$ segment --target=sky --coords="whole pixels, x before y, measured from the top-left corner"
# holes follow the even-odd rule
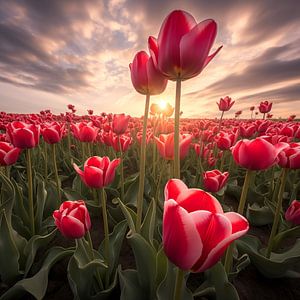
[[[198,118],[219,116],[216,102],[222,97],[229,96],[236,102],[231,111],[225,114],[231,118],[237,110],[243,110],[242,118],[250,117],[249,107],[266,100],[274,102],[272,112],[275,117],[285,118],[292,114],[300,115],[300,7],[299,0],[287,0],[283,1],[269,0],[236,1],[230,0],[149,0],[145,1],[123,0],[100,1],[92,0],[51,0],[0,0],[0,111],[28,113],[49,109],[54,113],[64,112],[68,103],[75,104],[78,113],[85,114],[87,109],[93,109],[95,113],[107,112],[120,113],[124,112],[133,116],[141,116],[144,110],[145,96],[137,93],[131,83],[129,65],[137,51],[147,50],[148,35],[157,36],[164,18],[174,9],[182,9],[192,14],[198,23],[211,17],[218,23],[218,32],[212,51],[223,45],[222,49],[199,76],[183,82],[182,87],[181,109],[184,117]],[[150,97],[152,102],[167,101],[174,106],[175,82],[169,81],[166,91],[162,95]]]

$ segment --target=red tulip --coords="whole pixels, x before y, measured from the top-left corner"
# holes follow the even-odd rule
[[[291,144],[290,144],[278,154],[279,162],[278,160],[278,165],[282,167],[283,168],[300,169],[300,144],[298,143],[293,143]]]
[[[123,153],[127,151],[129,147],[132,143],[132,138],[126,135],[111,135],[109,136],[110,140],[110,144],[116,152],[120,152],[120,147],[121,145],[121,150]]]
[[[19,121],[15,121],[10,123],[7,126],[7,133],[9,140],[14,146],[22,149],[33,148],[37,146],[39,142],[40,132],[40,125],[28,124]]]
[[[60,142],[63,137],[64,132],[65,128],[65,125],[62,125],[56,122],[52,122],[54,123],[43,125],[42,130],[41,128],[41,133],[43,137],[45,142],[49,144],[54,144]]]
[[[155,67],[153,63],[153,58],[144,51],[139,51],[135,56],[133,62],[129,66],[131,74],[131,80],[133,85],[137,92],[146,95],[154,95],[161,94],[165,90],[167,83],[166,79]]]
[[[264,113],[263,114],[270,112],[272,107],[272,102],[264,101],[265,102],[261,102],[258,108],[259,108],[260,113]]]
[[[89,213],[83,200],[79,200],[77,201],[66,201],[62,203],[59,209],[53,212],[53,217],[55,221],[55,224],[60,231],[66,238],[75,239],[82,238],[85,234],[91,227],[91,223]]]
[[[152,58],[155,65],[168,79],[173,80],[179,79],[184,80],[197,76],[215,56],[222,47],[219,47],[210,57],[209,54],[215,39],[217,31],[217,26],[215,21],[210,19],[197,23],[193,16],[186,12],[181,10],[175,10],[168,15],[161,26],[157,41],[152,37],[149,38],[149,46]]]
[[[92,122],[87,123],[81,122],[82,123],[72,124],[71,123],[71,128],[76,139],[77,138],[79,141],[84,142],[94,142],[97,136],[97,134],[99,130],[99,128],[94,127],[92,124]]]
[[[247,126],[243,124],[240,127],[240,136],[243,138],[249,138],[253,136],[256,131],[256,126],[254,125]]]
[[[268,168],[274,165],[278,160],[278,153],[289,145],[285,143],[280,143],[273,145],[264,139],[262,138],[257,138],[253,140],[246,140],[248,139],[238,141],[236,145],[232,149],[232,154],[234,159],[237,164],[247,169],[256,170],[263,170]]]
[[[236,101],[232,101],[232,99],[230,97],[226,96],[225,98],[221,98],[219,102],[220,103],[217,103],[218,106],[220,111],[229,111],[231,107],[232,107],[235,102]]]
[[[285,219],[290,222],[294,224],[295,225],[300,225],[300,202],[296,200],[294,200],[290,205],[285,214]]]
[[[203,183],[206,191],[207,190],[209,192],[213,192],[215,193],[221,190],[225,185],[228,179],[229,175],[229,173],[227,172],[222,173],[221,171],[217,170],[213,170],[211,171],[207,171],[203,173]]]
[[[113,116],[112,127],[112,131],[118,135],[123,134],[126,132],[130,118],[130,116],[123,113],[121,114],[114,114]]]
[[[155,137],[154,137],[158,150],[158,151],[162,157],[168,160],[173,160],[174,158],[174,133],[169,133],[171,134],[160,134],[159,138]],[[192,139],[192,135],[188,134],[184,134],[186,135],[180,135],[179,143],[180,151],[180,159],[182,159],[187,155]]]
[[[251,106],[250,109],[250,111],[254,111],[255,110],[255,106]]]
[[[221,150],[228,150],[236,143],[238,136],[235,132],[235,134],[232,134],[224,132],[220,132],[216,137],[216,139],[217,147]]]
[[[112,183],[115,177],[115,172],[117,167],[120,163],[120,159],[115,159],[112,161],[110,161],[109,157],[106,156],[102,157],[95,156],[88,158],[84,164],[84,172],[74,163],[73,165],[75,170],[80,176],[82,180],[88,187],[95,188],[102,188]]]
[[[2,142],[1,140],[0,145],[0,166],[6,166],[15,164],[18,159],[21,149],[13,146],[10,144],[6,142]]]
[[[202,190],[198,189],[189,189],[180,179],[170,179],[166,185],[165,190],[165,199],[163,219],[163,244],[164,250],[170,261],[183,270],[191,270],[194,272],[202,272],[213,266],[221,257],[229,244],[246,233],[249,227],[247,220],[242,216],[233,212],[224,213],[220,204],[216,198]]]

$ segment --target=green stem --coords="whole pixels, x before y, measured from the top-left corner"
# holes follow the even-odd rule
[[[105,276],[105,287],[107,288],[109,284],[109,265],[110,260],[109,243],[109,234],[108,219],[107,215],[106,198],[105,192],[104,188],[101,188],[100,193],[101,202],[102,210],[103,223],[104,233],[104,255],[108,268],[106,271]]]
[[[271,252],[273,247],[274,239],[275,236],[277,232],[280,218],[280,215],[282,207],[283,195],[285,187],[288,171],[288,169],[284,168],[281,173],[281,180],[280,187],[278,195],[278,201],[276,207],[272,228],[270,236],[266,253],[266,257],[269,258],[270,258]]]
[[[176,279],[175,285],[174,292],[173,300],[180,300],[181,298],[182,289],[184,276],[184,271],[179,268],[177,268]]]
[[[224,111],[223,110],[219,121],[218,133],[219,132],[220,132],[221,127],[222,123],[222,120],[224,115]]]
[[[180,107],[181,87],[181,79],[177,79],[176,84],[176,90],[175,109],[175,118],[174,137],[174,177],[176,178],[180,178],[180,154],[179,139],[179,135],[180,115]]]
[[[125,192],[124,187],[124,163],[122,147],[121,146],[120,136],[119,134],[118,139],[119,148],[121,163],[121,167],[120,171],[121,179],[121,201],[124,201]]]
[[[141,228],[142,220],[143,205],[144,193],[145,172],[146,156],[146,136],[148,117],[149,108],[150,100],[150,96],[148,93],[146,96],[145,108],[144,112],[143,127],[142,138],[140,154],[140,165],[139,172],[140,170],[139,179],[139,186],[137,198],[137,210],[136,229],[137,233],[139,233]]]
[[[31,151],[31,149],[26,149],[26,153],[27,169],[28,190],[28,197],[29,209],[30,227],[32,235],[33,237],[35,234],[35,222],[34,213],[33,194],[33,187],[32,170]]]
[[[44,169],[45,167],[44,173],[44,177],[46,182],[47,182],[48,176],[48,157],[47,148],[47,144],[48,143],[44,142],[44,154],[45,160]]]
[[[237,212],[242,215],[243,215],[244,209],[246,202],[247,195],[251,180],[252,174],[255,172],[253,171],[248,169],[246,173],[242,191],[240,198],[239,204]],[[232,243],[228,248],[226,252],[225,260],[224,264],[224,268],[227,274],[231,271],[232,262],[233,258],[233,252],[234,244]]]
[[[56,144],[52,144],[52,156],[54,172],[56,184],[57,191],[59,199],[60,203],[61,201],[61,194],[59,178],[58,173],[56,158]]]
[[[223,172],[224,164],[227,153],[227,152],[228,151],[224,150],[221,160],[220,167],[220,171]]]

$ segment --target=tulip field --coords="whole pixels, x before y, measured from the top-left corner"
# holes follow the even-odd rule
[[[216,23],[211,19],[198,23],[188,12],[176,10],[170,13],[163,22],[157,38],[149,37],[149,54],[142,50],[134,56],[129,70],[133,87],[145,102],[145,110],[142,118],[132,117],[125,113],[104,112],[98,115],[88,108],[86,115],[76,114],[76,104],[69,104],[65,112],[56,115],[48,109],[31,114],[0,113],[0,300],[14,299],[84,299],[174,300],[210,299],[225,300],[248,299],[300,299],[300,123],[293,114],[287,119],[272,119],[272,99],[257,100],[261,103],[237,112],[235,118],[228,118],[226,114],[236,103],[229,95],[215,101],[216,118],[183,118],[179,104],[185,100],[180,90],[186,80],[198,76],[217,54],[222,56],[221,45],[214,53],[210,53],[217,31]],[[169,80],[175,81],[174,103],[159,103],[151,100],[151,96],[163,93]]]

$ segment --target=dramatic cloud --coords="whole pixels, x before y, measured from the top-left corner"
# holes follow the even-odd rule
[[[183,87],[182,109],[185,116],[199,117],[203,116],[212,117],[216,115],[215,101],[227,94],[237,100],[234,109],[248,110],[248,107],[266,99],[274,101],[274,114],[283,117],[291,113],[300,114],[300,51],[300,13],[298,0],[276,1],[194,0],[185,1],[173,0],[160,1],[116,0],[91,0],[79,1],[57,0],[47,1],[25,0],[1,1],[0,10],[0,99],[1,109],[18,112],[38,111],[47,107],[56,112],[63,111],[67,103],[73,102],[81,113],[91,107],[98,113],[102,111],[125,112],[140,116],[143,111],[144,97],[135,92],[131,85],[128,67],[136,51],[147,48],[147,39],[149,35],[157,36],[162,21],[169,12],[175,9],[183,9],[189,11],[199,21],[208,18],[216,19],[219,28],[215,46],[224,45],[223,49],[205,70],[197,78],[184,82]],[[170,82],[164,94],[153,98],[154,102],[164,98],[174,104],[174,83]]]

